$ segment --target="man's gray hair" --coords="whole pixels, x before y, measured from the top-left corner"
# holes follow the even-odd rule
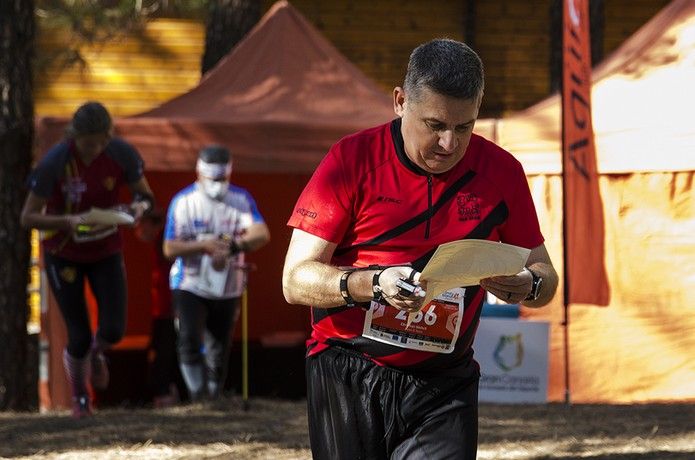
[[[403,87],[406,94],[418,101],[423,89],[427,88],[441,95],[468,100],[472,100],[482,97],[484,89],[484,73],[482,61],[476,53],[467,45],[461,42],[450,39],[436,39],[420,45],[411,52]]]

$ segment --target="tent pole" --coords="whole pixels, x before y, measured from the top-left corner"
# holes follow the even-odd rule
[[[569,310],[568,305],[566,302],[564,305],[564,315],[563,319],[564,335],[564,360],[565,364],[564,369],[565,391],[564,400],[566,405],[571,405],[570,378],[569,332]]]
[[[561,180],[562,178],[562,237],[563,259],[563,321],[562,323],[563,329],[564,378],[565,390],[564,400],[566,405],[571,405],[570,376],[569,323],[570,319],[569,314],[569,310],[570,298],[569,294],[570,286],[568,264],[568,224],[567,213],[568,203],[565,161],[563,157]],[[565,141],[564,128],[564,123],[562,123],[562,133],[563,145]],[[563,147],[563,156],[564,158],[564,145]]]
[[[244,411],[249,411],[248,390],[248,314],[247,301],[248,291],[246,287],[244,287],[241,300],[242,344],[242,407]]]
[[[566,405],[571,405],[570,377],[569,320],[570,288],[568,262],[568,220],[567,216],[568,204],[567,170],[568,162],[566,157],[567,153],[567,133],[565,127],[565,120],[567,116],[565,104],[565,82],[566,63],[565,36],[565,10],[567,6],[566,1],[563,0],[560,12],[561,33],[560,38],[562,54],[562,63],[560,83],[561,107],[561,169],[562,191],[562,217],[563,281],[563,344],[564,366],[564,381],[565,389],[564,400]]]

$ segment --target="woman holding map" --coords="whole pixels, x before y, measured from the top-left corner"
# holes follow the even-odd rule
[[[66,137],[46,153],[29,177],[29,192],[22,211],[21,220],[23,227],[42,229],[42,249],[45,267],[51,289],[58,304],[68,332],[68,344],[62,355],[67,378],[72,388],[74,418],[92,415],[87,383],[88,376],[94,389],[107,388],[109,376],[103,351],[121,340],[125,330],[127,287],[122,252],[122,240],[117,225],[135,223],[153,204],[153,194],[143,174],[144,163],[135,148],[123,140],[113,136],[112,118],[106,108],[98,102],[87,102],[78,108],[66,130]],[[92,335],[84,291],[86,277],[99,307],[97,333]],[[119,189],[127,184],[134,199],[130,205],[119,204]]]

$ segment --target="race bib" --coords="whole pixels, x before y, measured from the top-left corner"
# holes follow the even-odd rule
[[[227,281],[229,277],[230,264],[227,262],[224,268],[220,270],[216,270],[213,266],[211,257],[207,254],[202,256],[197,288],[204,293],[212,295],[216,297],[221,297],[224,295]]]
[[[201,258],[198,278],[197,289],[206,294],[218,297],[224,296],[226,285],[228,280],[230,267],[229,261],[227,261],[224,268],[220,270],[216,270],[213,266],[211,255],[204,254]],[[197,235],[197,241],[218,238],[213,234],[206,233]]]
[[[378,341],[403,348],[441,353],[452,353],[458,337],[464,310],[464,300],[465,288],[454,288],[443,293],[432,300],[418,313],[406,330],[407,313],[392,306],[371,302],[370,308],[366,313],[362,336]]]

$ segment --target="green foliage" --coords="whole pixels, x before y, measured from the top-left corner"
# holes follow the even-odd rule
[[[147,19],[154,17],[170,17],[203,18],[208,2],[207,0],[36,0],[36,14],[40,28],[46,29],[59,28],[66,28],[70,30],[84,41],[92,43],[108,40],[119,34],[139,28]]]
[[[39,73],[49,66],[55,66],[59,69],[77,65],[84,67],[86,63],[80,52],[81,45],[96,45],[117,39],[127,34],[137,34],[141,32],[148,19],[160,17],[189,18],[203,18],[207,12],[208,0],[36,0],[35,11],[39,38],[43,34],[50,34],[51,40],[58,42],[60,51],[50,56],[37,56],[34,69]]]

